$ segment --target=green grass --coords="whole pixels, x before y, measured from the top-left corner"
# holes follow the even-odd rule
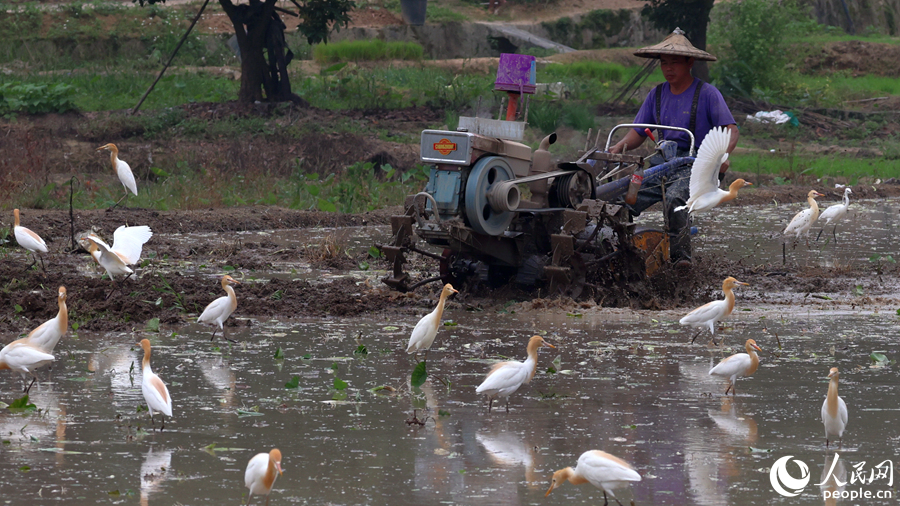
[[[773,175],[783,178],[779,181],[797,183],[804,179],[822,179],[824,184],[828,178],[838,178],[851,184],[857,184],[861,180],[871,181],[900,176],[900,159],[876,158],[861,158],[841,156],[818,156],[804,155],[788,156],[780,154],[733,154],[731,169],[742,172]]]
[[[451,22],[459,22],[466,21],[468,18],[463,14],[452,8],[436,5],[429,4],[426,13],[426,22],[432,23]]]
[[[329,63],[359,61],[399,60],[419,60],[423,58],[424,51],[421,45],[410,42],[386,42],[379,40],[358,40],[354,41],[342,41],[316,45],[313,49],[313,58],[320,63]]]

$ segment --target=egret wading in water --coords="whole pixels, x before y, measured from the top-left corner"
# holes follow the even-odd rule
[[[30,345],[47,354],[52,354],[60,339],[67,333],[68,327],[68,312],[66,303],[67,295],[67,291],[64,286],[60,286],[58,292],[57,300],[58,312],[55,317],[45,322],[31,331],[25,338],[18,339],[9,344],[8,346],[19,343],[25,343]],[[23,379],[25,378],[25,373],[22,373]]]
[[[27,228],[20,226],[20,213],[19,209],[13,209],[14,219],[14,235],[18,244],[32,254],[33,262],[25,268],[26,271],[37,263],[37,253],[48,253],[48,248],[44,240],[34,232]],[[40,258],[42,270],[45,269],[42,255]]]
[[[819,207],[814,197],[820,197],[824,195],[812,189],[808,194],[807,201],[810,207],[797,213],[783,232],[786,241],[783,243],[783,262],[786,263],[786,242],[788,236],[795,235],[795,243],[801,236],[805,236],[807,240],[807,247],[809,246],[808,237],[809,231],[813,223],[818,219],[819,213]]]
[[[489,402],[489,413],[494,399],[507,399],[506,408],[507,414],[509,410],[509,396],[515,392],[524,384],[530,382],[536,371],[537,356],[539,348],[543,347],[556,348],[552,344],[545,342],[541,336],[536,335],[530,338],[527,347],[527,359],[523,362],[511,361],[494,364],[484,381],[476,389],[476,393],[487,395]]]
[[[20,373],[25,381],[26,375],[31,375],[33,379],[30,384],[24,385],[23,393],[27,394],[37,379],[34,371],[39,368],[51,363],[56,359],[53,355],[42,351],[37,347],[26,342],[14,342],[0,349],[0,370],[7,369]]]
[[[140,261],[143,246],[153,235],[151,229],[147,226],[123,226],[116,229],[113,236],[113,243],[112,248],[93,233],[82,239],[89,242],[88,250],[96,262],[103,267],[115,287],[106,297],[108,299],[116,289],[115,275],[126,275],[126,280],[135,272],[128,266],[136,264]]]
[[[742,179],[737,179],[729,185],[729,191],[719,189],[719,168],[728,158],[727,149],[731,140],[731,131],[724,127],[715,127],[709,131],[700,147],[696,158],[691,168],[690,183],[690,198],[683,206],[675,207],[675,212],[687,209],[689,213],[694,214],[711,209],[721,204],[735,199],[738,195],[738,190],[753,184]]]
[[[700,329],[691,340],[691,344],[693,344],[704,328],[708,328],[712,336],[712,340],[713,344],[717,345],[724,341],[724,337],[720,343],[716,343],[714,339],[715,329],[715,324],[731,314],[735,305],[735,296],[733,290],[736,285],[749,286],[748,283],[738,281],[733,277],[728,277],[723,281],[722,290],[725,296],[724,300],[713,301],[706,304],[695,309],[682,318],[679,322],[680,324],[695,327]]]
[[[825,228],[830,224],[834,223],[833,234],[835,242],[837,242],[836,235],[836,228],[837,224],[848,212],[850,203],[849,196],[852,192],[851,187],[846,187],[843,196],[842,203],[830,206],[820,213],[817,221],[825,221],[816,239],[817,242]]]
[[[207,306],[198,318],[198,323],[210,324],[214,326],[214,331],[210,340],[214,339],[217,331],[222,330],[223,334],[223,338],[231,342],[238,342],[231,339],[226,336],[223,324],[234,311],[237,307],[237,300],[235,292],[231,285],[241,284],[228,275],[224,275],[221,280],[221,285],[227,295],[216,299]]]
[[[283,474],[281,466],[282,455],[279,449],[273,449],[268,453],[260,453],[253,457],[248,463],[245,473],[245,486],[249,489],[247,505],[249,505],[253,494],[266,496],[266,506],[268,506],[269,500],[269,496],[277,477],[276,470],[279,476]]]
[[[430,313],[421,318],[414,328],[410,338],[407,350],[408,354],[415,353],[414,359],[417,358],[419,351],[424,350],[425,360],[427,360],[427,353],[434,341],[441,324],[441,320],[447,298],[452,294],[459,293],[451,284],[447,283],[442,289],[438,303],[435,309]]]
[[[550,486],[544,497],[548,496],[552,491],[567,481],[575,485],[589,483],[604,492],[604,506],[608,505],[607,494],[619,504],[623,504],[614,496],[614,490],[629,487],[631,482],[641,482],[641,476],[625,461],[608,453],[597,450],[584,452],[579,458],[575,468],[569,467],[556,471],[553,475]]]
[[[729,379],[729,385],[726,390],[725,394],[726,396],[731,389],[732,395],[736,395],[735,386],[736,379],[740,377],[747,377],[755,373],[759,365],[759,359],[756,351],[763,351],[757,345],[753,339],[748,339],[745,344],[746,353],[738,353],[725,358],[709,371],[709,375],[717,376]]]
[[[125,193],[110,209],[114,208],[128,196],[128,190],[136,196],[138,195],[136,182],[130,166],[125,161],[118,159],[118,149],[114,144],[110,143],[95,149],[97,151],[106,150],[110,151],[110,158],[112,167],[118,178],[125,188]]]
[[[143,396],[146,402],[151,418],[151,427],[153,424],[154,411],[158,412],[162,415],[162,424],[160,430],[163,430],[165,425],[165,416],[172,417],[172,401],[166,386],[164,382],[152,371],[150,363],[151,351],[151,345],[148,339],[143,339],[140,343],[144,351],[144,356],[142,362],[142,382],[141,387]]]
[[[821,413],[826,435],[826,447],[828,447],[830,442],[829,438],[839,440],[839,449],[842,445],[842,436],[848,421],[848,410],[845,401],[838,395],[839,369],[835,367],[830,369],[828,376],[830,380],[826,398],[822,407]]]

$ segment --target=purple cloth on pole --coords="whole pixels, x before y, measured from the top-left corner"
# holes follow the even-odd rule
[[[660,120],[656,119],[656,86],[649,92],[635,119],[635,123],[646,123],[689,128],[691,107],[696,88],[701,81],[695,78],[691,86],[685,91],[678,95],[671,94],[669,82],[663,83],[660,111]],[[712,84],[706,83],[701,90],[698,104],[695,133],[695,149],[699,147],[708,132],[715,126],[724,126],[736,123],[721,93]],[[688,135],[682,132],[667,130],[660,130],[659,138],[676,141],[680,149],[687,150],[690,146],[690,139]],[[634,129],[642,136],[647,137],[642,129]]]

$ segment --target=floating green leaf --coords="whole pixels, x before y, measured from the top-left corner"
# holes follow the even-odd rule
[[[567,312],[567,315],[568,317],[581,318],[583,317],[583,314],[579,313],[575,313]]]
[[[336,390],[341,391],[345,390],[348,386],[348,383],[344,381],[337,377],[336,376],[333,380],[333,385]]]
[[[381,250],[375,246],[371,246],[368,250],[368,255],[376,259],[381,258],[384,256]]]
[[[238,409],[237,412],[239,418],[254,416],[264,416],[264,414],[257,411],[251,411]]]
[[[386,326],[381,330],[388,331],[394,331],[399,330],[399,327],[393,326]],[[898,309],[898,314],[900,314],[900,309]]]
[[[311,354],[309,353],[307,353],[300,357],[304,360],[310,360],[311,358]]]
[[[282,360],[285,358],[283,350],[279,347],[278,346],[275,353],[273,358],[276,360]]]
[[[235,267],[228,265],[227,265],[223,267],[223,270],[227,272],[232,272],[236,270]]]
[[[29,403],[29,395],[24,396],[15,400],[9,405],[8,409],[15,412],[28,411],[36,411],[37,408],[36,405]]]
[[[870,355],[870,359],[871,359],[875,367],[883,367],[888,365],[889,361],[886,355],[876,352],[872,352]]]
[[[160,328],[160,319],[155,317],[154,317],[147,322],[146,327],[148,331],[153,332],[159,332]]]
[[[749,451],[752,453],[769,453],[773,450],[769,449],[765,449],[759,448],[749,447]]]
[[[356,354],[366,356],[368,353],[367,347],[365,345],[361,344],[360,344],[354,352],[354,354]]]
[[[424,383],[427,378],[426,361],[423,360],[417,364],[411,375],[411,385],[414,387],[419,387]]]
[[[853,288],[853,293],[858,296],[862,296],[864,294],[862,285],[856,285],[854,289]]]
[[[458,326],[458,324],[457,322],[448,320],[448,321],[443,322],[443,325],[449,327]]]
[[[299,384],[300,378],[298,375],[294,375],[289,382],[285,383],[285,388],[288,389],[295,389],[299,388]]]
[[[439,409],[438,413],[440,417],[451,416],[451,414],[450,412],[445,410]]]
[[[363,271],[364,271],[368,270],[370,266],[368,262],[363,262],[365,261],[358,263],[358,268]]]
[[[26,465],[24,465],[20,467],[19,470],[23,472],[28,472],[31,470],[30,466]]]
[[[381,385],[368,390],[373,393],[386,392],[390,393],[396,391],[393,387],[385,385]]]

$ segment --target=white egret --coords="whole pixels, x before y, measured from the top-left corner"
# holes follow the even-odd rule
[[[723,282],[722,289],[725,296],[724,300],[713,301],[706,304],[695,309],[682,318],[679,322],[682,325],[686,325],[702,329],[694,336],[691,342],[692,345],[704,328],[708,328],[713,338],[713,344],[719,345],[714,341],[715,328],[715,324],[731,314],[735,305],[735,297],[733,289],[736,285],[749,286],[748,283],[738,281],[733,277],[728,277]]]
[[[407,349],[407,353],[415,353],[416,358],[420,350],[425,350],[425,358],[427,361],[427,353],[434,341],[441,323],[441,320],[447,298],[451,295],[459,292],[449,283],[444,285],[437,306],[433,311],[421,318],[414,328],[409,341]]]
[[[125,193],[122,198],[117,201],[113,207],[116,207],[121,201],[127,197],[129,189],[135,196],[138,194],[136,182],[130,166],[125,161],[118,159],[118,149],[114,144],[110,143],[95,149],[97,151],[106,150],[110,151],[110,158],[112,167],[118,178],[125,188]]]
[[[550,486],[545,495],[549,496],[552,491],[567,481],[575,485],[589,483],[604,492],[604,506],[608,505],[607,494],[619,504],[623,504],[614,496],[614,490],[629,487],[631,482],[641,482],[641,476],[625,461],[608,453],[597,450],[592,450],[584,453],[579,457],[575,468],[569,467],[556,471],[553,475]]]
[[[851,188],[847,187],[844,192],[842,202],[841,204],[837,204],[830,206],[820,213],[817,221],[824,221],[825,222],[816,238],[817,242],[825,228],[830,224],[834,223],[833,236],[836,243],[836,228],[837,224],[848,212],[850,203],[849,196],[852,192]]]
[[[839,449],[842,445],[842,435],[847,424],[848,420],[848,410],[845,402],[838,394],[839,373],[838,368],[832,367],[828,375],[830,380],[826,398],[822,407],[821,413],[826,435],[826,447],[829,447],[829,438],[835,438],[839,440]]]
[[[165,416],[172,417],[172,400],[165,384],[152,370],[150,365],[151,347],[149,340],[143,339],[140,343],[144,351],[144,356],[142,362],[142,380],[141,387],[143,396],[146,402],[151,418],[151,426],[153,423],[153,418],[155,410],[163,415],[162,420],[161,431],[165,427]]]
[[[729,379],[729,385],[725,393],[726,396],[730,389],[735,396],[735,383],[737,378],[742,377],[747,377],[755,373],[759,365],[759,358],[755,351],[763,351],[757,345],[753,339],[748,339],[745,344],[746,353],[738,353],[725,358],[709,371],[709,375],[723,377]]]
[[[487,395],[489,400],[489,413],[491,410],[493,399],[507,399],[506,411],[509,412],[509,396],[519,389],[524,384],[530,382],[536,371],[536,364],[539,348],[543,347],[556,348],[552,344],[545,342],[541,336],[536,335],[531,337],[527,346],[527,359],[523,362],[510,361],[495,363],[485,380],[476,389],[476,393]]]
[[[268,453],[260,453],[253,457],[248,463],[245,473],[245,486],[249,489],[247,505],[249,505],[253,494],[266,496],[266,506],[268,506],[269,496],[277,477],[276,470],[279,476],[283,474],[281,466],[282,455],[279,449],[273,449]]]
[[[690,185],[690,197],[684,206],[675,207],[675,211],[687,209],[690,213],[695,214],[715,207],[720,204],[735,199],[738,195],[738,190],[753,184],[742,179],[737,179],[729,185],[729,191],[720,190],[718,177],[720,167],[728,158],[727,149],[731,139],[731,131],[726,127],[715,127],[709,131],[700,147],[696,158],[691,168]]]
[[[32,253],[33,261],[26,269],[30,269],[37,261],[36,253],[48,253],[48,248],[44,240],[34,232],[27,228],[20,226],[20,213],[19,209],[14,209],[14,235],[18,244],[25,249]],[[41,255],[41,260],[42,268],[44,268],[43,259]]]
[[[225,336],[224,321],[237,309],[237,302],[236,295],[231,285],[240,283],[227,274],[221,278],[221,286],[225,290],[227,295],[216,299],[207,306],[198,318],[199,323],[210,324],[214,326],[214,331],[210,340],[214,340],[217,330],[223,330],[223,338],[232,342],[237,342]]]

